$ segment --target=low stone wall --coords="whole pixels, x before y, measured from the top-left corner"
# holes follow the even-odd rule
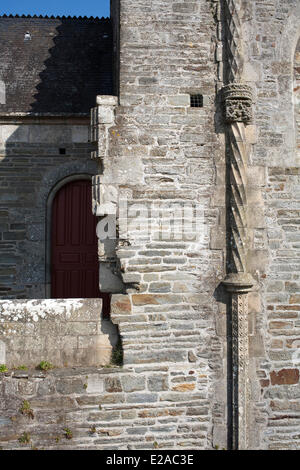
[[[0,373],[0,449],[5,450],[81,450],[85,449],[98,450],[179,449],[197,449],[212,448],[206,436],[211,423],[207,417],[208,401],[200,389],[202,378],[198,377],[197,371],[191,367],[187,375],[178,367],[174,365],[169,371],[166,367],[152,366],[136,368],[102,368],[94,367],[54,369],[47,372],[32,370],[9,371],[5,373]]]
[[[0,364],[4,364],[11,369],[22,365],[35,368],[42,360],[48,361],[58,367],[106,365],[110,362],[112,349],[118,343],[118,335],[117,328],[108,320],[101,319],[102,299],[37,299],[33,300],[0,300]]]

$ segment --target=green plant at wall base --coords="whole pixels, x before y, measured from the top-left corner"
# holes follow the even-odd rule
[[[153,447],[156,448],[158,448],[158,444],[157,441],[154,441],[153,443]]]
[[[7,372],[8,370],[5,364],[0,364],[0,372]]]
[[[121,339],[119,339],[117,344],[113,347],[111,358],[111,364],[113,364],[118,366],[122,366],[123,364],[123,349]]]
[[[32,419],[34,419],[34,414],[32,409],[31,408],[30,403],[26,400],[24,400],[20,409],[20,412],[25,415],[26,415]]]
[[[71,430],[68,428],[64,428],[65,436],[67,439],[71,439],[73,438],[73,434]]]
[[[28,444],[30,441],[30,434],[25,432],[20,437],[18,440],[21,444]]]
[[[92,426],[90,429],[91,434],[95,434],[97,431],[95,426]]]
[[[24,365],[21,365],[17,367],[16,370],[28,370],[28,367]]]
[[[88,384],[85,383],[83,386],[84,389],[87,389],[88,388]]]
[[[49,370],[54,368],[54,365],[47,361],[41,361],[39,364],[38,368],[45,371]]]

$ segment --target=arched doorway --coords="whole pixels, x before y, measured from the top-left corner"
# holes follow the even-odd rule
[[[97,218],[93,215],[91,207],[91,179],[80,179],[67,183],[58,190],[53,200],[51,218],[51,298],[89,298],[102,297],[104,301],[103,313],[107,315],[109,308],[109,295],[99,293],[99,265],[98,261],[96,228]]]

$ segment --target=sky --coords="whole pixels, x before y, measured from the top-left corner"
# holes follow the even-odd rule
[[[86,16],[109,17],[109,8],[110,0],[30,0],[2,0],[0,8],[0,16],[4,14],[23,15],[21,14],[31,15],[66,16]]]

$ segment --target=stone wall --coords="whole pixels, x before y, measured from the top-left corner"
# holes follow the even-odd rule
[[[191,367],[187,377],[180,367],[175,366],[169,369],[165,366],[158,366],[149,370],[144,367],[134,368],[92,368],[60,369],[44,372],[34,370],[22,371],[11,371],[0,375],[0,389],[1,393],[0,406],[1,413],[0,424],[0,445],[3,450],[31,449],[56,450],[88,449],[92,450],[185,449],[198,449],[205,446],[207,430],[207,411],[208,403],[201,392],[190,394],[190,390],[205,379],[198,376],[195,368]]]
[[[226,208],[224,123],[218,91],[226,82],[226,68],[230,62],[239,80],[254,89],[254,124],[244,126],[245,136],[235,136],[236,145],[247,153],[247,208],[238,203],[237,207],[247,211],[247,266],[255,284],[249,295],[248,321],[249,325],[249,419],[246,424],[250,448],[297,448],[297,408],[299,368],[297,356],[298,337],[297,208],[298,160],[296,142],[293,88],[295,51],[299,36],[299,6],[296,1],[246,2],[154,2],[147,8],[144,2],[125,0],[120,3],[120,106],[115,108],[115,127],[110,127],[109,153],[100,155],[103,188],[110,183],[119,193],[119,199],[126,202],[129,219],[139,214],[139,227],[130,224],[125,229],[119,212],[119,243],[116,252],[120,273],[128,296],[113,297],[112,320],[118,323],[123,340],[125,364],[131,366],[141,363],[169,365],[174,361],[184,369],[191,360],[199,373],[207,376],[206,397],[214,397],[206,414],[209,424],[205,447],[214,444],[226,446],[227,406],[230,414],[230,395],[225,398],[228,334],[229,302],[219,282],[224,279],[226,258],[225,215]],[[169,226],[170,204],[194,201],[202,212],[202,227],[196,231],[194,240],[184,236],[178,240],[177,229]],[[240,50],[230,36],[230,50],[224,43],[226,4],[234,18],[230,28],[233,37],[238,38]],[[203,108],[191,108],[189,94],[203,94]],[[156,201],[160,204],[158,213],[150,211]],[[289,405],[290,396],[297,400]]]
[[[226,307],[224,299],[218,303],[224,271],[225,225],[224,209],[225,201],[225,182],[224,137],[218,133],[220,115],[215,113],[215,94],[217,66],[215,60],[216,27],[215,10],[209,2],[152,2],[148,6],[142,1],[125,0],[120,2],[120,106],[110,102],[115,111],[114,121],[106,122],[110,140],[98,148],[99,178],[94,181],[99,187],[95,194],[107,196],[98,198],[95,213],[102,217],[118,214],[118,238],[115,253],[116,265],[112,265],[113,272],[117,268],[126,293],[112,295],[111,318],[119,326],[124,352],[124,366],[133,368],[135,372],[146,371],[154,384],[161,371],[170,378],[167,388],[157,389],[158,393],[153,399],[157,409],[168,389],[168,399],[177,407],[184,408],[183,417],[173,418],[175,430],[183,420],[186,433],[180,440],[182,447],[211,448],[212,444],[227,447],[225,388],[226,362]],[[203,106],[196,108],[191,106],[191,94],[202,95]],[[189,415],[187,408],[194,399],[200,407],[199,415]],[[127,209],[127,213],[121,212],[120,200]],[[98,102],[101,108],[104,97],[99,97]],[[112,253],[108,248],[107,256],[112,259]]]
[[[46,361],[58,367],[105,365],[111,363],[112,349],[118,343],[118,335],[117,328],[107,319],[101,319],[102,299],[45,299],[43,300],[0,300],[0,340],[1,348],[0,363],[5,364],[8,368],[29,367],[37,367],[41,361]]]
[[[294,57],[294,80],[293,84],[294,98],[295,125],[296,137],[296,147],[299,156],[300,148],[300,38],[299,38],[296,49]]]
[[[0,122],[0,259],[0,294],[2,298],[43,298],[48,297],[46,290],[47,277],[46,252],[47,225],[50,214],[47,201],[51,192],[56,185],[65,178],[78,175],[93,175],[96,167],[89,157],[91,146],[89,142],[88,119],[83,117],[70,119],[62,117],[30,117],[4,116]]]
[[[263,202],[263,210],[259,216],[260,223],[254,233],[255,244],[261,254],[258,266],[260,298],[251,321],[254,334],[263,338],[263,345],[254,341],[250,350],[253,371],[251,376],[253,408],[252,435],[252,447],[267,449],[299,449],[299,343],[299,224],[299,152],[295,144],[299,137],[294,123],[297,118],[296,98],[297,88],[293,82],[295,77],[297,82],[297,69],[298,53],[296,49],[300,34],[300,6],[298,1],[281,1],[273,0],[267,3],[257,0],[252,2],[244,2],[245,9],[243,19],[245,39],[245,67],[244,78],[255,89],[255,121],[257,132],[257,142],[251,157],[252,164],[260,168]]]
[[[2,375],[4,419],[2,439],[6,448],[21,448],[14,422],[24,424],[24,432],[32,433],[32,446],[49,448],[68,447],[110,449],[227,448],[235,431],[232,415],[243,415],[242,403],[247,402],[247,416],[243,423],[249,449],[299,449],[299,344],[300,285],[299,280],[299,179],[300,171],[298,146],[298,62],[300,6],[298,0],[231,0],[167,1],[121,0],[112,4],[113,24],[119,25],[120,97],[98,97],[93,123],[93,146],[82,144],[85,154],[90,148],[94,161],[90,164],[97,174],[93,181],[93,210],[105,225],[117,216],[117,230],[112,243],[105,242],[99,228],[100,278],[103,265],[116,280],[111,305],[111,320],[120,330],[125,367],[114,369],[57,370],[44,377],[29,373],[23,378],[11,372]],[[240,213],[247,236],[241,238],[239,255],[245,247],[245,260],[254,285],[242,309],[236,311],[245,315],[246,341],[237,355],[237,364],[231,364],[230,350],[234,333],[241,336],[239,316],[236,332],[231,330],[231,301],[221,284],[227,271],[230,246],[231,212],[228,185],[245,190],[236,206]],[[226,129],[219,90],[227,83],[238,80],[253,90],[253,123],[234,127],[244,133],[224,142]],[[237,414],[233,408],[233,383],[242,359],[246,364],[245,393]],[[238,149],[236,153],[246,168],[241,177],[247,176],[247,183],[239,182],[239,173],[228,157],[230,145]],[[15,192],[3,181],[7,207],[12,204],[12,214],[20,214],[14,204]],[[35,420],[21,413],[22,402],[28,396]],[[202,96],[200,107],[192,107],[190,97],[193,93]],[[232,17],[229,42],[225,36],[228,10]],[[71,428],[75,441],[67,439],[65,428]],[[32,295],[28,292],[13,290],[12,296]],[[115,29],[115,45],[119,34]]]

